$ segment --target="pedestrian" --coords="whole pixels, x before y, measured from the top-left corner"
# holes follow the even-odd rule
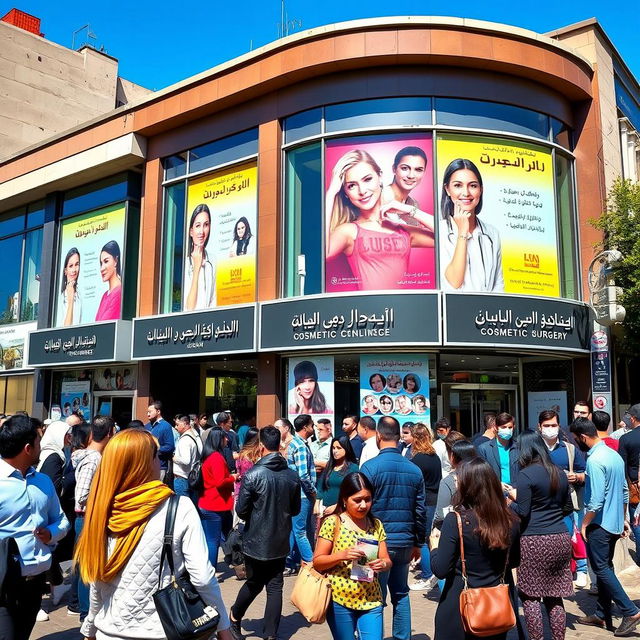
[[[639,473],[640,459],[640,418],[640,404],[635,404],[628,409],[629,418],[632,429],[620,438],[618,451],[625,465],[625,471],[629,492],[629,517],[636,544],[636,550],[640,549],[640,520],[635,516],[640,515],[640,477]]]
[[[234,487],[234,498],[237,499],[243,480],[246,474],[255,464],[260,458],[262,454],[262,447],[259,436],[260,431],[255,427],[250,427],[244,435],[244,443],[241,449],[236,462],[236,479]]]
[[[197,497],[194,491],[190,488],[189,481],[189,476],[196,466],[202,459],[203,445],[201,438],[192,425],[190,417],[184,414],[179,414],[175,420],[176,429],[180,435],[173,457],[174,490],[177,495],[188,497],[195,502]]]
[[[168,563],[164,562],[163,573],[159,577],[168,499],[173,492],[159,480],[160,470],[156,440],[146,431],[128,429],[116,435],[105,449],[87,507],[86,523],[77,545],[75,559],[83,581],[91,584],[91,609],[80,630],[84,638],[162,639],[166,637],[155,607],[153,596],[156,591],[169,585],[170,573]],[[194,587],[206,604],[215,607],[220,616],[218,640],[230,640],[229,621],[213,569],[206,559],[207,548],[196,509],[190,500],[180,497],[178,504],[173,536],[172,550],[177,576],[186,570]]]
[[[485,428],[483,432],[476,435],[471,440],[473,445],[477,447],[484,443],[494,439],[496,436],[497,431],[496,424],[496,420],[497,414],[494,412],[486,412],[483,419]]]
[[[506,491],[517,485],[519,451],[516,441],[513,437],[515,422],[514,418],[510,413],[502,412],[496,418],[496,425],[497,433],[496,438],[482,444],[478,448],[478,455],[485,459],[494,471]]]
[[[359,463],[361,467],[365,463],[369,460],[378,455],[379,450],[376,435],[376,423],[374,419],[369,416],[364,416],[360,418],[357,429],[358,429],[358,433],[364,444],[360,456]]]
[[[586,418],[577,418],[570,427],[580,448],[587,451],[585,501],[586,511],[581,532],[587,544],[587,552],[590,565],[597,578],[598,599],[595,614],[577,618],[578,623],[613,630],[612,617],[612,600],[623,617],[620,625],[613,635],[620,637],[630,635],[640,621],[640,611],[624,591],[613,569],[613,557],[617,539],[628,536],[630,528],[625,516],[628,500],[628,489],[625,478],[625,465],[620,455],[604,444],[597,435],[597,430],[592,421]]]
[[[328,515],[334,512],[337,504],[340,487],[346,475],[358,471],[358,467],[348,434],[343,434],[331,440],[331,454],[327,464],[317,481],[317,498],[322,501],[322,515]]]
[[[357,415],[349,414],[344,417],[342,423],[342,428],[345,434],[349,437],[351,444],[357,463],[360,464],[360,458],[364,444],[364,442],[358,433],[358,423],[359,419]]]
[[[18,557],[8,554],[2,602],[0,600],[0,637],[10,640],[28,640],[40,609],[46,571],[52,566],[52,550],[56,543],[64,537],[69,529],[69,523],[62,509],[52,481],[46,474],[36,471],[35,466],[38,462],[41,450],[42,425],[38,420],[22,415],[14,415],[7,419],[0,430],[0,538],[14,538],[19,553]]]
[[[611,438],[619,440],[622,436],[629,432],[633,430],[629,413],[625,412],[618,423],[616,430],[611,434]]]
[[[228,411],[220,411],[215,418],[216,425],[223,430],[227,437],[227,443],[225,449],[225,458],[229,466],[229,470],[232,472],[236,472],[235,461],[240,450],[240,447],[238,437],[236,433],[232,428],[233,423],[231,413]]]
[[[440,417],[435,424],[435,437],[433,444],[434,449],[440,460],[442,469],[442,477],[445,478],[451,472],[451,468],[445,442],[444,442],[448,435],[453,431],[449,419],[445,417]]]
[[[422,474],[425,486],[425,505],[426,535],[421,548],[420,571],[415,582],[410,586],[410,590],[429,590],[434,587],[437,581],[431,570],[429,543],[428,537],[431,530],[436,506],[439,487],[442,479],[442,469],[440,461],[433,447],[429,430],[425,425],[418,423],[411,428],[413,456],[410,461],[419,468]]]
[[[300,481],[301,493],[301,507],[299,513],[293,517],[291,540],[291,550],[288,560],[288,565],[284,575],[293,575],[297,573],[297,566],[299,562],[310,563],[313,557],[313,539],[314,535],[313,518],[313,509],[316,498],[316,482],[317,478],[312,454],[307,442],[314,432],[314,422],[309,414],[299,414],[294,421],[295,435],[288,446],[287,461],[289,468],[296,472]]]
[[[161,464],[161,480],[163,480],[168,468],[169,462],[172,459],[175,448],[175,440],[172,427],[169,422],[162,417],[163,404],[159,401],[155,401],[148,406],[147,413],[148,421],[144,426],[159,441],[159,450],[158,454]]]
[[[411,612],[408,581],[409,565],[412,559],[419,560],[426,535],[426,514],[424,481],[420,469],[410,461],[403,457],[397,447],[400,436],[400,425],[394,417],[385,416],[379,419],[376,438],[381,453],[361,466],[361,471],[369,480],[373,488],[372,514],[383,523],[388,539],[387,544],[393,565],[390,572],[382,575],[381,580],[384,595],[389,594],[393,609],[393,638],[397,640],[409,640],[411,633]]]
[[[462,536],[466,561],[466,572],[469,588],[496,586],[506,580],[504,575],[519,564],[519,524],[516,517],[507,506],[499,480],[489,464],[484,459],[474,458],[457,467],[458,491],[454,499],[454,510],[445,516],[440,536],[432,539],[431,556],[431,567],[435,575],[446,580],[436,612],[434,640],[469,640],[477,636],[464,633],[460,612],[460,595],[464,587],[457,514],[461,517]],[[489,636],[493,640],[505,640],[507,633]]]
[[[267,595],[263,621],[264,625],[263,636],[266,640],[276,640],[282,609],[283,574],[289,549],[289,539],[292,528],[292,518],[299,512],[301,499],[300,482],[296,473],[289,468],[286,461],[279,452],[281,436],[276,427],[268,426],[260,429],[259,438],[261,458],[245,473],[236,505],[236,511],[239,518],[245,521],[242,543],[247,578],[230,610],[231,630],[234,640],[242,640],[241,621],[250,605],[265,587]]]
[[[399,448],[403,456],[411,460],[413,453],[412,447],[413,441],[412,429],[416,423],[410,422],[405,422],[402,426],[401,436],[401,440],[399,444]]]
[[[544,630],[541,602],[546,610],[553,640],[564,640],[566,627],[566,615],[562,598],[573,595],[572,575],[570,565],[572,553],[571,539],[563,518],[574,511],[569,495],[569,483],[567,477],[553,462],[543,439],[537,432],[527,431],[519,437],[520,469],[517,490],[510,491],[511,508],[521,520],[520,543],[520,563],[517,573],[517,583],[530,640],[544,640]]]
[[[609,436],[609,428],[611,424],[611,417],[609,413],[599,410],[597,410],[592,413],[592,420],[596,426],[598,432],[598,436],[604,443],[615,451],[619,451],[619,440]]]
[[[198,507],[207,544],[209,561],[216,572],[219,547],[222,540],[226,539],[233,526],[233,495],[235,475],[231,474],[224,456],[224,451],[227,441],[227,436],[222,430],[213,428],[209,432],[203,447],[202,466],[202,480],[203,488],[198,500]]]
[[[237,431],[238,443],[241,450],[244,445],[248,434],[250,429],[256,429],[256,419],[255,415],[254,415],[240,425]]]
[[[385,530],[381,521],[373,516],[371,512],[373,487],[364,473],[355,472],[347,475],[342,482],[335,512],[324,519],[319,534],[316,551],[313,559],[314,569],[328,573],[331,581],[331,600],[327,613],[327,621],[334,640],[353,640],[357,635],[362,640],[383,640],[383,618],[381,585],[378,576],[391,568],[392,562],[387,547]]]
[[[287,418],[280,418],[274,422],[274,426],[278,429],[281,434],[281,441],[280,452],[286,460],[288,453],[288,448],[295,435],[293,424]]]
[[[317,419],[316,426],[316,440],[310,443],[309,447],[313,456],[316,473],[320,474],[326,466],[330,456],[331,447],[331,443],[333,432],[331,421],[325,418]]]

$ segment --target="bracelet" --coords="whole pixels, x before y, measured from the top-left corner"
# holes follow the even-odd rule
[[[417,208],[414,204],[409,214],[411,217],[415,218],[417,212]]]
[[[457,237],[460,239],[468,240],[469,239],[469,235],[463,235],[461,234]]]

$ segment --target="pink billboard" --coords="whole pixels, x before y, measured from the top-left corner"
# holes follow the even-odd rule
[[[338,292],[435,288],[433,157],[431,134],[410,135],[394,134],[357,137],[326,142],[325,152],[326,292]]]

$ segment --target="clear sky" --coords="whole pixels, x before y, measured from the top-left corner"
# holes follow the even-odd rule
[[[72,44],[73,32],[89,22],[96,39],[89,41],[97,47],[104,46],[107,53],[119,59],[121,76],[151,89],[160,89],[277,39],[281,7],[280,0],[249,0],[245,2],[217,0],[208,1],[124,0],[12,0],[0,2],[1,16],[14,6],[42,19],[42,29],[46,38],[68,47]],[[597,18],[636,77],[640,79],[640,12],[636,1],[623,3],[588,0],[542,0],[525,2],[513,0],[460,4],[437,0],[393,4],[376,0],[351,5],[343,0],[287,0],[287,17],[302,21],[302,30],[352,19],[398,15],[424,15],[466,17],[514,25],[542,33],[593,17]],[[76,45],[86,40],[86,30],[76,37]]]

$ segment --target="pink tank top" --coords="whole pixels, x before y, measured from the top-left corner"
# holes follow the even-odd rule
[[[352,255],[347,258],[354,276],[358,279],[360,290],[374,290],[395,289],[399,288],[406,275],[411,247],[410,234],[401,228],[396,229],[392,234],[367,229],[357,225],[357,234]]]

